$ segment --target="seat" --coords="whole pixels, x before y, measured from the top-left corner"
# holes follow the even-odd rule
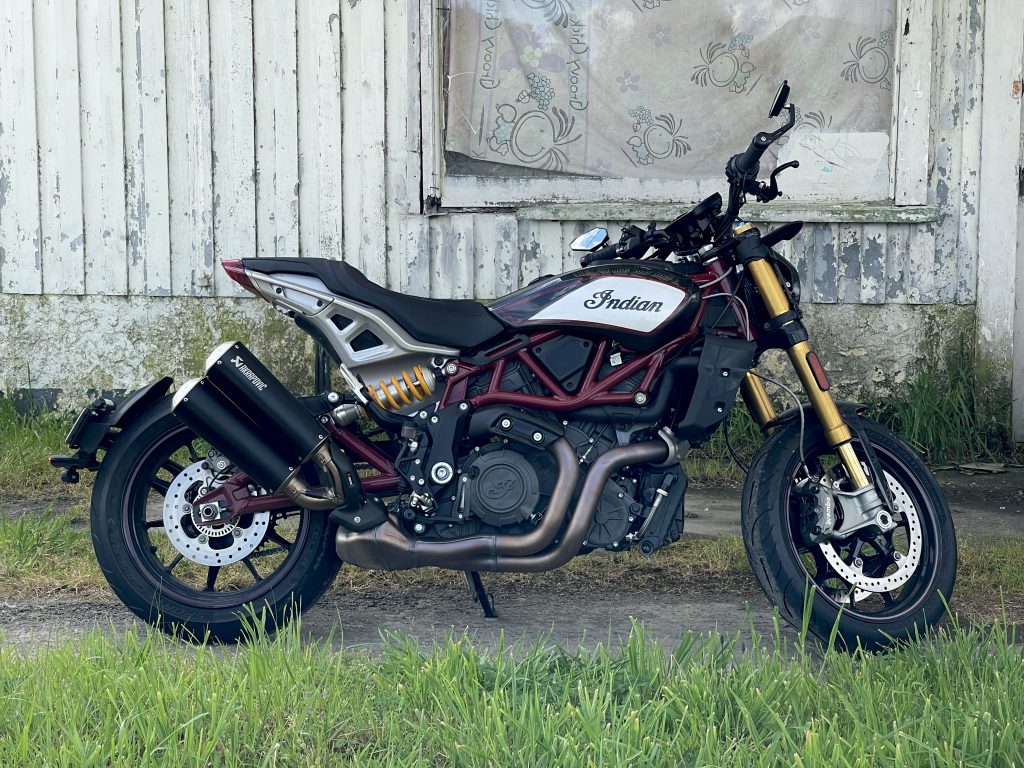
[[[411,296],[389,290],[372,282],[357,269],[341,261],[317,258],[251,258],[241,260],[245,269],[265,274],[284,273],[317,277],[334,294],[379,309],[395,320],[410,336],[422,342],[460,349],[469,349],[480,345],[505,331],[507,327],[483,305],[473,300],[445,300]]]

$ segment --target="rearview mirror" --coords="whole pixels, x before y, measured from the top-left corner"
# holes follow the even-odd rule
[[[606,229],[602,227],[596,227],[580,235],[572,241],[569,248],[573,251],[592,252],[601,247],[608,241],[608,233]]]
[[[790,88],[788,84],[788,80],[784,80],[776,96],[768,117],[774,118],[780,115],[782,111],[786,106],[788,102],[790,93]]]

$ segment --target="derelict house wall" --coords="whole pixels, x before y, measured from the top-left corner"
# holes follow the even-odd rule
[[[430,26],[416,0],[123,0],[34,0],[0,7],[0,391],[35,390],[52,397],[90,389],[130,389],[161,373],[191,374],[213,344],[231,334],[258,340],[276,365],[301,378],[308,367],[309,345],[263,304],[249,299],[217,267],[221,260],[255,255],[342,258],[395,290],[440,297],[494,298],[538,276],[574,265],[565,247],[575,234],[598,222],[615,228],[629,218],[666,218],[667,206],[608,205],[584,211],[531,199],[518,206],[422,214],[422,152],[433,138],[421,136],[422,92],[430,83],[421,70],[420,41]],[[933,328],[970,316],[976,285],[983,0],[906,0],[912,9],[933,6],[930,126],[927,198],[907,223],[894,213],[825,205],[786,253],[801,267],[810,321],[820,335],[822,352],[852,380],[884,383],[882,369],[904,368]],[[778,205],[760,218],[787,219]]]

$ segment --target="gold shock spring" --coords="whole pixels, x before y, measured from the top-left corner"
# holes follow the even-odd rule
[[[429,371],[425,371],[419,366],[415,366],[411,371],[403,370],[397,375],[391,375],[389,380],[381,379],[376,387],[368,384],[366,388],[371,399],[382,408],[396,410],[427,398],[433,393],[434,378]]]

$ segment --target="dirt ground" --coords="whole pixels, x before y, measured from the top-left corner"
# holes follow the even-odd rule
[[[384,634],[401,632],[426,646],[443,639],[447,634],[467,632],[480,645],[546,642],[571,648],[617,641],[628,634],[634,621],[643,625],[648,636],[672,647],[686,631],[701,633],[712,631],[749,638],[751,629],[770,638],[775,630],[771,608],[751,578],[713,584],[693,584],[680,588],[640,592],[615,590],[613,585],[601,584],[589,592],[503,588],[493,590],[498,619],[485,619],[459,573],[452,573],[452,587],[423,591],[370,588],[354,594],[333,593],[303,616],[304,633],[313,638],[330,639],[339,647],[379,648]],[[21,646],[39,646],[99,628],[119,634],[142,626],[114,599],[76,600],[55,596],[31,601],[0,601],[0,631],[5,642]],[[960,538],[1024,537],[1024,470],[1012,469],[1002,474],[965,475],[954,471],[938,472]],[[697,488],[687,496],[687,535],[693,536],[739,535],[739,489]],[[23,502],[10,511],[23,515],[41,507]]]

